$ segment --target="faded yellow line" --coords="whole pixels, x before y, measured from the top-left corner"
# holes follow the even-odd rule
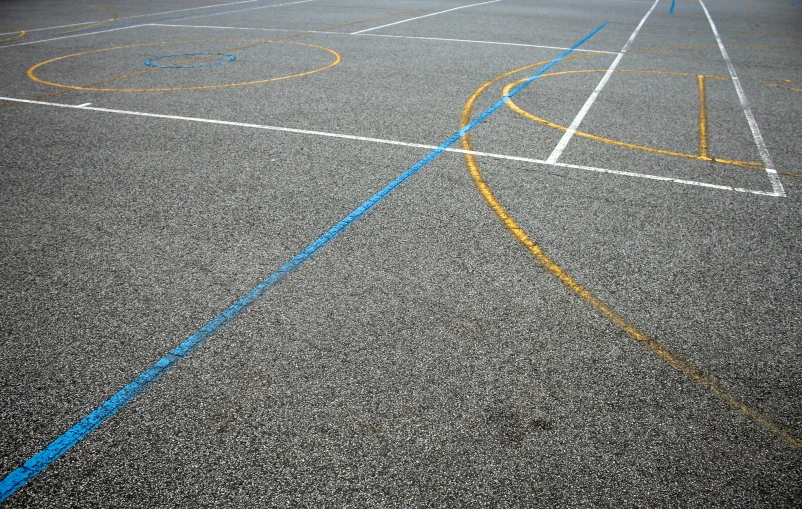
[[[745,1],[749,6],[755,8],[753,7],[757,7],[749,0],[745,0]]]
[[[398,15],[417,11],[414,9],[409,9],[407,10],[401,11],[374,17],[352,22],[329,27],[323,30],[332,30],[366,22]]]
[[[708,148],[707,113],[706,95],[705,76],[703,75],[697,75],[697,80],[699,96],[699,111],[698,115],[699,125],[699,155],[704,158],[708,158]]]
[[[96,27],[117,19],[117,14],[110,10],[102,7],[92,6],[86,6],[89,8],[98,9],[106,12],[112,15],[111,18],[100,22],[59,33],[56,35],[63,35]]]
[[[800,92],[802,92],[802,89],[785,86],[774,84],[766,83],[765,86],[773,87],[778,88],[790,90]]]
[[[672,352],[663,344],[639,331],[633,323],[615,311],[572,278],[565,270],[552,260],[512,217],[495,196],[483,176],[474,154],[463,155],[473,181],[482,197],[503,225],[510,233],[535,259],[538,263],[564,285],[578,295],[584,302],[621,329],[635,341],[676,370],[684,374],[723,402],[766,430],[776,435],[798,451],[802,453],[802,439],[791,429],[775,424],[742,402],[689,361]],[[504,78],[527,69],[545,64],[544,61],[507,72],[483,84],[470,96],[463,109],[460,122],[461,129],[470,123],[474,105],[481,94],[491,85]],[[466,134],[461,140],[462,149],[473,151],[471,134]]]
[[[2,26],[0,28],[9,29],[13,31],[18,32],[17,34],[10,37],[4,39],[0,39],[0,42],[5,42],[13,40],[21,37],[25,35],[27,32],[23,30],[16,28],[12,27],[8,27]]]
[[[575,135],[581,137],[617,146],[670,156],[708,162],[712,162],[754,169],[762,169],[763,163],[757,162],[741,161],[707,157],[694,154],[681,153],[623,142],[576,130]],[[536,116],[521,108],[513,101],[509,100],[505,103],[509,108],[523,116],[541,124],[558,130],[567,131],[567,127],[557,124]],[[626,72],[679,75],[684,76],[696,76],[692,74],[674,72],[660,71],[617,70],[616,72]],[[606,72],[606,70],[578,70],[574,71],[566,71],[544,74],[541,78],[560,75],[595,72]],[[506,95],[513,88],[524,80],[519,80],[504,87],[501,95]],[[714,79],[727,79],[721,77],[709,76]]]

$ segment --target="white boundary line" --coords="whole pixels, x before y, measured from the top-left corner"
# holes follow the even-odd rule
[[[105,30],[89,32],[85,33],[32,41],[25,42],[2,46],[0,46],[0,49],[52,41],[68,38],[92,35],[120,30],[145,26],[158,26],[155,24],[142,23],[134,25],[113,28]],[[274,7],[278,7],[298,4],[312,2],[317,0],[297,0],[299,1],[277,4],[272,4],[253,8],[248,10],[255,10]],[[226,13],[206,13],[192,16],[188,18],[206,16]],[[143,15],[139,16],[133,16],[128,18],[136,17],[149,16],[148,15]]]
[[[743,110],[753,136],[754,140],[765,166],[765,170],[769,178],[775,194],[784,197],[785,193],[784,189],[769,154],[765,143],[739,80],[737,76],[733,65],[727,53],[716,27],[708,10],[702,0],[698,0],[705,13],[717,42],[722,55],[726,63]]]
[[[485,2],[457,7],[424,15],[411,18],[387,24],[354,32],[351,33],[351,35],[361,34],[367,32],[394,25],[428,17],[457,10],[491,3],[495,3],[502,0],[491,0]]]
[[[153,26],[177,28],[190,28],[213,29],[234,30],[267,31],[295,32],[312,34],[343,35],[354,35],[346,32],[319,31],[298,29],[259,28],[241,27],[217,26],[191,25],[148,23],[139,26]],[[541,45],[476,40],[456,39],[431,37],[405,36],[381,34],[364,34],[373,37],[400,38],[406,39],[440,41],[447,42],[457,42],[481,44],[524,47],[544,49],[565,50],[570,48]],[[576,49],[573,51],[593,53],[618,55],[618,52],[613,52],[598,50],[590,50]]]
[[[0,49],[47,42],[69,38],[93,35],[127,29],[141,27],[147,25],[141,24],[133,25],[108,29],[99,31],[95,31],[71,35],[67,35],[53,38],[24,42],[8,45],[0,46]]]
[[[400,141],[320,131],[229,121],[124,110],[38,101],[0,96],[0,100],[11,102],[99,112],[153,118],[213,124],[227,126],[248,128],[317,136],[390,145],[431,150],[438,148],[432,145],[404,142]],[[470,151],[462,149],[448,148],[447,152],[469,154],[497,159],[532,163],[541,165],[582,170],[684,185],[764,196],[777,197],[776,193],[674,178],[647,174],[563,163],[550,163],[544,160],[478,151]]]
[[[185,11],[227,6],[231,5],[256,2],[261,0],[245,0],[236,2],[197,7],[167,11],[162,12],[128,16],[117,18],[117,20],[129,19],[166,14]],[[76,23],[64,25],[41,28],[38,28],[25,30],[25,32],[31,32],[51,30],[95,23],[97,21],[88,21],[86,22]]]
[[[653,12],[660,0],[655,0],[651,8],[642,19],[618,55],[608,69],[593,92],[589,97],[560,140],[547,159],[550,164],[555,164],[562,154],[584,118],[594,103],[599,94],[606,84],[622,58],[629,48],[645,22],[651,13]]]
[[[487,41],[458,39],[415,36],[407,36],[383,34],[363,34],[368,36],[377,37],[413,39],[455,42],[477,43],[482,44],[500,45],[526,47],[561,50],[565,50],[570,48],[539,45]],[[618,55],[617,52],[604,51],[598,50],[574,49],[575,52],[582,52],[608,54]]]

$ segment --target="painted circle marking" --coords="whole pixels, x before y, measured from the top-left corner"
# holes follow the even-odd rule
[[[329,69],[339,64],[343,58],[337,52],[327,47],[292,41],[252,40],[248,41],[214,40],[186,40],[184,41],[154,42],[104,48],[71,54],[47,60],[34,65],[27,72],[28,77],[36,82],[60,88],[75,90],[110,92],[153,92],[176,91],[205,90],[253,85],[295,78],[312,74]],[[333,61],[326,65],[310,70],[290,75],[241,82],[212,85],[181,87],[128,88],[111,88],[71,85],[49,81],[37,76],[36,72],[39,68],[58,61],[85,55],[130,48],[172,44],[193,43],[231,43],[233,42],[249,42],[287,44],[302,46],[327,52],[334,57]],[[142,72],[156,71],[158,68],[153,68]]]
[[[151,67],[165,69],[184,69],[189,68],[193,69],[198,68],[212,67],[226,64],[232,62],[236,59],[234,55],[221,53],[209,52],[199,52],[197,53],[192,53],[168,55],[151,58],[145,62],[145,65]],[[167,58],[190,57],[196,57],[198,56],[219,56],[226,57],[226,59],[216,62],[208,64],[192,65],[160,65],[153,62]]]

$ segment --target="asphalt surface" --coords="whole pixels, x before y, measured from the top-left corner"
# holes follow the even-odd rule
[[[500,98],[506,86],[530,76],[605,21],[608,25],[513,98],[452,147],[486,154],[442,153],[129,403],[9,496],[3,507],[424,507],[802,507],[802,147],[802,4],[775,0],[705,1],[760,133],[752,129],[713,30],[699,0],[657,1],[634,1],[376,1],[97,1],[91,7],[55,1],[0,2],[0,173],[0,477],[12,473],[444,141]],[[630,45],[557,161],[546,161],[629,39]],[[767,154],[779,174],[777,182],[765,170]]]

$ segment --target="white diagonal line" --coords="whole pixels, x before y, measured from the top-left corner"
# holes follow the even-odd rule
[[[484,2],[457,7],[424,15],[411,18],[387,24],[371,28],[358,31],[351,33],[351,35],[364,33],[370,31],[406,22],[424,18],[449,12],[470,7],[492,3],[498,2],[502,0],[493,0]]]
[[[629,48],[646,20],[658,4],[659,0],[655,0],[651,8],[642,19],[634,31],[597,86],[574,119],[546,161],[552,164],[556,163],[559,158],[603,88],[606,84],[623,56]]]
[[[715,25],[703,1],[699,0],[700,5],[702,6],[718,44],[719,48],[728,68],[734,86],[760,155],[765,165],[765,170],[769,177],[773,189],[776,194],[780,196],[785,196],[784,189],[769,154],[765,143],[739,80],[737,76],[733,65],[728,55]]]

